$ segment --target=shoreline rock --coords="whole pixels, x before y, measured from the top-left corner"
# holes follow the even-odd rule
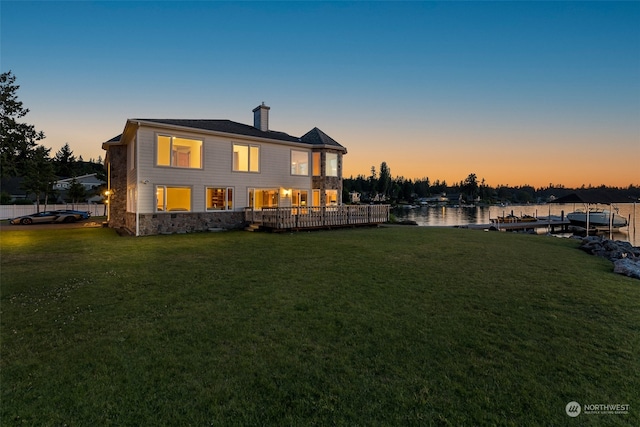
[[[608,259],[614,264],[614,273],[621,274],[636,279],[640,279],[640,248],[632,246],[629,242],[609,240],[598,236],[589,236],[582,239],[582,243],[580,249],[590,254]]]

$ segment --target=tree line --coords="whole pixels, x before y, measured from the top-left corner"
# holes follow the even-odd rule
[[[67,143],[52,156],[51,149],[37,143],[45,138],[44,132],[36,130],[35,126],[21,121],[29,112],[18,99],[17,92],[20,86],[16,84],[16,76],[10,71],[0,74],[0,176],[3,185],[0,194],[0,203],[14,203],[6,188],[12,182],[19,182],[19,188],[28,196],[32,196],[38,206],[41,200],[46,203],[53,198],[60,196],[54,188],[55,182],[61,179],[78,177],[84,175],[96,173],[99,179],[107,180],[102,159],[85,161],[81,157],[76,157]],[[74,203],[92,195],[87,193],[83,185],[72,179],[71,185],[66,195],[67,199]]]
[[[632,184],[625,188],[601,186],[595,187],[590,185],[577,188],[568,188],[562,185],[550,183],[546,186],[536,188],[530,185],[514,186],[505,185],[491,186],[487,184],[484,178],[479,179],[475,173],[469,173],[467,177],[459,181],[450,184],[443,180],[431,181],[429,177],[412,180],[401,176],[393,177],[390,168],[384,160],[377,171],[373,165],[369,176],[360,175],[343,179],[343,200],[346,204],[352,200],[351,193],[357,193],[361,202],[367,203],[413,204],[422,200],[441,195],[446,195],[452,203],[476,204],[481,203],[485,204],[504,203],[519,204],[547,202],[554,197],[558,198],[572,193],[577,190],[586,191],[594,190],[605,191],[616,199],[633,199],[637,200],[640,195],[640,187]]]

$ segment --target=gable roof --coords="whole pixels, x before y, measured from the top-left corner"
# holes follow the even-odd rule
[[[336,148],[346,152],[346,148],[333,139],[316,127],[301,137],[296,137],[283,132],[270,130],[264,131],[252,126],[228,120],[218,119],[131,119],[126,123],[135,122],[146,122],[152,124],[156,124],[174,126],[207,131],[220,132],[230,134],[269,139],[286,142],[301,143],[315,145],[322,145]],[[114,145],[120,143],[123,134],[121,134],[103,143],[103,148],[106,149],[106,145]]]

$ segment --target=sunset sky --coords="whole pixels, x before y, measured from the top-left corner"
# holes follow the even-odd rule
[[[252,109],[263,102],[270,106],[270,128],[299,136],[316,126],[349,149],[344,162],[344,176],[368,175],[385,160],[394,176],[457,182],[474,173],[488,184],[531,185],[640,185],[640,2],[481,2],[168,2],[54,2],[1,1],[1,72],[13,71],[20,86],[18,97],[31,112],[23,119],[47,135],[42,144],[52,148],[52,155],[68,142],[75,155],[85,159],[105,157],[100,144],[123,131],[126,118],[195,118],[226,119],[253,125]]]

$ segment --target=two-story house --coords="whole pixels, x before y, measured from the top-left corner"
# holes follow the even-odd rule
[[[108,174],[109,206],[108,223],[111,228],[122,228],[137,236],[165,233],[203,231],[213,228],[231,229],[243,227],[246,223],[246,210],[258,211],[264,208],[278,208],[341,206],[342,180],[342,161],[347,149],[316,127],[300,137],[269,129],[269,107],[263,103],[253,110],[254,126],[226,120],[147,119],[127,119],[122,134],[102,144]]]

